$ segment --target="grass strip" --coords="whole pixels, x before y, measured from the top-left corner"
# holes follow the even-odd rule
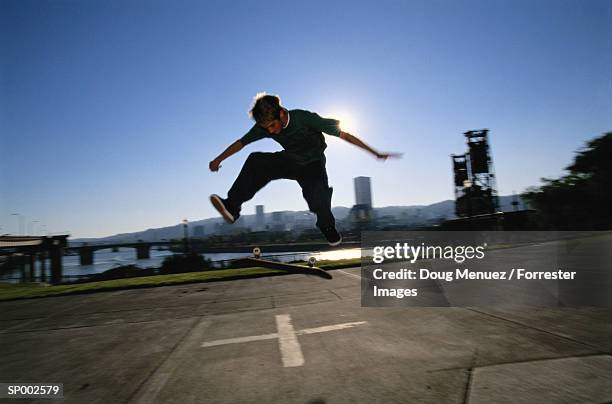
[[[221,281],[290,274],[292,272],[256,267],[249,268],[226,269],[184,273],[137,277],[75,284],[51,285],[43,283],[22,283],[16,284],[0,283],[0,301],[44,297],[91,293],[118,290],[154,287],[193,283]],[[360,265],[360,259],[347,259],[334,261],[321,261],[316,264],[321,268],[326,269],[343,268]]]

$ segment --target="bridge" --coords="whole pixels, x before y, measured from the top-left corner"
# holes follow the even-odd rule
[[[64,249],[68,252],[75,252],[79,254],[81,265],[92,265],[94,261],[94,253],[99,250],[110,249],[116,251],[120,248],[134,248],[136,252],[136,259],[150,259],[150,248],[156,246],[169,246],[179,244],[175,241],[173,242],[167,241],[145,242],[138,240],[140,241],[129,243],[121,243],[103,244],[91,245],[84,243],[80,246],[71,246]]]
[[[68,235],[60,235],[56,236],[45,237],[23,236],[0,236],[0,255],[8,257],[9,262],[12,260],[21,269],[22,281],[34,281],[35,265],[36,258],[40,260],[41,270],[41,279],[43,282],[47,280],[45,262],[48,257],[51,261],[51,268],[50,281],[55,284],[61,282],[62,276],[62,259],[67,242]],[[26,263],[29,270],[26,272]]]
[[[119,248],[134,248],[136,252],[136,259],[150,259],[150,248],[157,246],[182,246],[186,248],[185,239],[181,239],[183,240],[146,242],[140,240],[136,242],[128,243],[115,243],[91,245],[84,243],[79,246],[71,246],[64,249],[69,252],[75,252],[80,255],[80,265],[92,265],[94,261],[94,255],[95,251],[107,249],[111,249],[116,252]],[[259,246],[265,249],[266,253],[276,253],[300,251],[324,251],[336,249],[325,242],[316,242],[311,242],[295,244],[295,243],[270,245],[258,242],[242,245],[230,244],[223,246],[218,245],[214,246],[207,246],[205,251],[199,250],[200,253],[243,253],[248,254],[252,252],[254,246]],[[360,241],[344,241],[341,248],[359,248],[361,244]]]
[[[49,280],[53,285],[61,282],[63,278],[63,270],[62,259],[65,253],[79,253],[80,265],[93,265],[95,251],[110,249],[116,251],[120,248],[131,248],[135,250],[137,259],[150,259],[150,248],[160,246],[178,246],[183,245],[187,250],[187,240],[182,240],[145,242],[141,240],[130,242],[99,244],[90,245],[86,242],[79,245],[68,245],[67,239],[68,235],[47,237],[33,236],[0,236],[0,263],[7,261],[21,270],[21,278],[22,282],[35,281],[35,261],[40,259],[40,281],[45,282]],[[276,245],[258,244],[266,249],[266,253],[279,252],[312,251],[324,251],[334,249],[326,243],[312,242],[296,244]],[[253,245],[232,245],[222,246],[211,246],[206,248],[206,253],[251,253]],[[361,245],[359,241],[348,241],[342,244],[344,248],[357,248]],[[48,280],[45,266],[47,258],[51,259],[51,275]]]
[[[22,281],[35,281],[35,262],[39,259],[41,272],[40,280],[44,282],[48,280],[53,284],[61,283],[63,275],[63,266],[62,259],[66,252],[75,252],[80,255],[80,265],[92,265],[94,261],[94,251],[108,249],[118,250],[120,248],[135,248],[137,259],[150,259],[150,247],[177,245],[177,242],[164,241],[154,242],[147,242],[139,241],[131,243],[121,243],[90,245],[84,243],[80,246],[69,246],[67,241],[68,235],[46,237],[42,236],[0,236],[0,256],[4,256],[6,261],[20,269]],[[50,277],[46,272],[46,261],[50,257],[51,265]]]

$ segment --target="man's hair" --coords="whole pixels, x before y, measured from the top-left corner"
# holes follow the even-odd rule
[[[276,119],[280,119],[280,112],[283,108],[281,105],[281,101],[279,97],[275,95],[271,95],[264,93],[258,93],[254,98],[254,102],[249,114],[258,124],[264,124]]]

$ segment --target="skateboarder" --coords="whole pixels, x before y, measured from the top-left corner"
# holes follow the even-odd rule
[[[273,153],[255,152],[250,154],[225,199],[215,194],[210,196],[211,202],[227,223],[234,223],[240,215],[241,205],[250,199],[270,181],[278,179],[289,179],[296,180],[302,189],[302,194],[310,210],[317,215],[317,226],[332,246],[339,245],[343,239],[335,227],[335,220],[331,210],[332,189],[328,184],[324,151],[327,147],[324,138],[323,133],[341,138],[371,153],[379,159],[384,160],[390,157],[401,157],[399,153],[379,153],[354,136],[341,130],[338,120],[323,118],[315,113],[299,109],[289,110],[283,107],[279,97],[263,93],[256,96],[250,115],[255,122],[254,126],[241,138],[233,143],[209,164],[210,171],[217,172],[221,162],[239,151],[248,144],[266,137],[272,138],[284,147],[283,151]]]

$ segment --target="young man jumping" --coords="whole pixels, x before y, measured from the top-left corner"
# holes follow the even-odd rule
[[[335,226],[335,219],[331,211],[331,203],[332,189],[328,184],[324,151],[327,146],[324,139],[323,133],[341,138],[371,153],[379,159],[384,160],[390,157],[401,157],[399,153],[379,153],[354,136],[341,130],[338,120],[323,118],[315,113],[300,109],[288,110],[282,106],[279,96],[263,94],[256,96],[250,115],[255,121],[254,126],[240,139],[236,141],[209,163],[210,171],[217,172],[221,162],[239,151],[248,144],[266,137],[272,138],[283,147],[283,151],[271,153],[255,152],[250,154],[225,199],[215,194],[210,196],[211,202],[227,223],[233,223],[239,218],[242,204],[250,199],[270,181],[278,179],[289,179],[296,180],[302,189],[302,194],[308,205],[310,211],[317,215],[317,226],[332,246],[340,244],[342,239]]]

